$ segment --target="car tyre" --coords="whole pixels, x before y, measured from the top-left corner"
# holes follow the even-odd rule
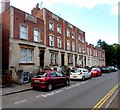
[[[51,91],[53,88],[52,84],[48,84],[47,89],[49,91]]]
[[[85,76],[83,76],[82,79],[82,81],[85,81]]]
[[[90,75],[90,79],[92,79],[92,75]]]
[[[70,81],[68,80],[66,80],[65,84],[66,86],[70,85]]]

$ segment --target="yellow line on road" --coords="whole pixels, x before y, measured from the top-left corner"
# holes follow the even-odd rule
[[[107,100],[116,90],[120,85],[120,81],[114,88],[113,86],[113,89],[105,96],[94,106],[92,110],[98,110]]]

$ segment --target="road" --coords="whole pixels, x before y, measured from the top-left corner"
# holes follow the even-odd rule
[[[120,72],[112,72],[114,73],[107,74],[103,74],[103,75],[99,77],[95,77],[91,79],[89,79],[85,81],[71,81],[71,82],[70,86],[62,87],[56,89],[52,91],[48,92],[33,90],[28,91],[15,94],[12,94],[7,96],[3,96],[3,98],[2,102],[3,108],[92,108],[108,93],[118,82],[118,73]],[[105,106],[105,104],[104,104],[100,107],[104,108]]]

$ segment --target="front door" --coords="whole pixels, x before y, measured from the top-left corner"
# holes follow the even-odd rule
[[[43,68],[44,66],[44,50],[40,50],[40,55],[39,53],[40,61],[40,67]]]
[[[64,66],[64,54],[61,54],[61,66]]]
[[[75,66],[77,66],[77,55],[75,55]]]

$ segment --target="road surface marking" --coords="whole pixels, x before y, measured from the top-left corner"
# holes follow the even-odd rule
[[[105,108],[108,108],[111,103],[115,97],[118,93],[120,89],[118,90],[117,90],[113,97],[111,99],[108,103]]]
[[[13,104],[17,104],[25,102],[27,100],[23,100],[15,103]]]
[[[54,91],[50,93],[46,94],[44,94],[36,96],[37,98],[40,97],[45,97],[43,98],[54,95],[63,91],[62,89],[60,90]]]
[[[80,82],[72,85],[59,90],[55,91],[52,92],[47,94],[43,94],[36,96],[37,98],[42,97],[46,98],[46,97],[54,95],[61,92],[65,90],[69,90],[70,89],[78,86],[82,84],[87,83],[87,81],[83,81],[85,82]]]
[[[120,85],[120,83],[119,83],[114,87],[113,88],[106,96],[105,96],[94,106],[92,110],[98,110],[108,99],[116,90]]]

